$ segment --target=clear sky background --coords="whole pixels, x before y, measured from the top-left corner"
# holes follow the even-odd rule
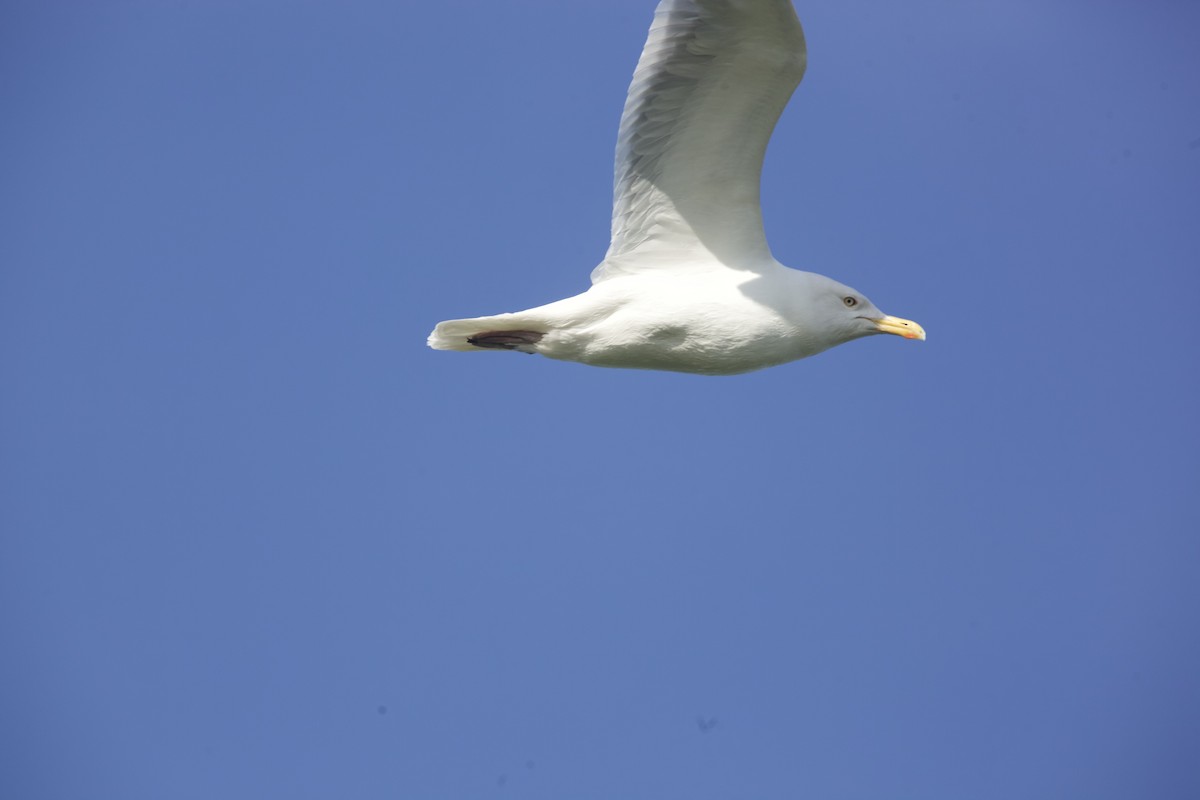
[[[878,336],[762,373],[726,378],[597,369],[510,353],[434,353],[423,342],[437,320],[526,308],[582,291],[607,245],[613,145],[624,94],[653,11],[653,0],[400,2],[29,2],[5,2],[0,17],[0,785],[10,798],[1115,798],[1200,797],[1200,358],[1200,5],[1182,0],[915,0],[905,3],[804,0],[810,70],[774,135],[763,180],[767,234],[780,261],[834,276],[929,331],[925,344]]]

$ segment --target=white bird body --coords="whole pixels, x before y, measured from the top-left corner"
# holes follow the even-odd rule
[[[758,195],[763,156],[774,125],[803,74],[807,57],[803,34],[790,0],[661,0],[630,88],[618,135],[611,244],[603,262],[592,273],[593,286],[584,293],[526,311],[438,323],[427,343],[437,350],[509,349],[598,366],[668,370],[717,375],[747,372],[810,356],[851,339],[882,332],[923,339],[925,333],[916,323],[884,315],[858,292],[821,275],[786,268],[773,258],[763,232]]]
[[[430,344],[439,349],[477,350],[467,339],[488,331],[545,331],[538,342],[505,348],[598,366],[667,370],[717,375],[747,372],[810,356],[837,344],[807,301],[809,289],[832,286],[833,302],[840,304],[841,291],[852,291],[814,273],[797,271],[770,261],[761,270],[744,271],[716,268],[690,274],[686,281],[650,272],[617,277],[596,284],[585,293],[521,312],[440,323]]]

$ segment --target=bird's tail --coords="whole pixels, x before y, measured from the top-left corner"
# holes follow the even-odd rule
[[[516,350],[529,353],[536,353],[536,345],[544,335],[544,331],[529,330],[527,326],[521,326],[514,318],[515,314],[502,314],[493,316],[439,322],[427,339],[428,347],[440,350],[469,351],[484,349],[497,349]]]
[[[450,320],[438,323],[427,339],[427,343],[430,348],[441,350],[468,351],[478,349],[468,341],[477,333],[485,329],[482,325],[486,325],[487,317],[470,319]]]

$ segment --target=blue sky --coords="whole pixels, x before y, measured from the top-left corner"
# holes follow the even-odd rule
[[[615,128],[654,2],[11,2],[0,27],[0,526],[0,783],[21,798],[565,798],[1183,798],[1200,794],[1200,520],[1195,302],[1200,293],[1200,6],[1177,1],[802,2],[811,66],[768,151],[763,200],[768,236],[781,262],[831,275],[928,329],[926,344],[876,336],[794,364],[731,379],[596,369],[515,354],[430,352],[423,339],[437,320],[525,308],[581,291],[606,247]]]

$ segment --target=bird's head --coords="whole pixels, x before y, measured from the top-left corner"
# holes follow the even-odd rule
[[[883,333],[897,335],[907,339],[926,340],[925,330],[917,322],[884,314],[863,294],[852,288],[820,275],[812,275],[813,283],[807,295],[808,313],[820,321],[821,327],[842,342],[870,335]]]

